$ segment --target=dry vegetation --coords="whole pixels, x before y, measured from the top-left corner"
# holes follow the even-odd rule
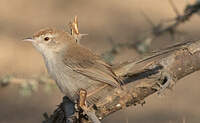
[[[80,42],[84,45],[94,50],[98,53],[102,53],[107,51],[112,47],[109,42],[111,39],[115,42],[135,42],[141,39],[141,37],[146,36],[145,32],[152,28],[145,20],[141,14],[141,10],[145,12],[155,23],[159,23],[159,20],[176,16],[167,1],[153,0],[129,0],[125,2],[118,0],[114,0],[108,1],[104,0],[98,1],[82,1],[78,0],[74,1],[64,0],[55,1],[51,0],[47,1],[34,0],[28,1],[23,0],[19,1],[10,1],[2,0],[0,6],[0,73],[1,77],[8,75],[13,75],[22,78],[34,78],[46,74],[46,72],[43,61],[41,57],[30,44],[21,42],[21,39],[32,34],[35,31],[41,28],[49,26],[54,26],[61,28],[70,20],[73,15],[78,15],[80,23],[80,33],[90,34]],[[168,92],[164,98],[159,98],[155,95],[146,99],[146,103],[144,106],[130,107],[128,108],[113,114],[104,120],[105,123],[116,122],[121,122],[160,123],[181,123],[185,121],[191,123],[198,123],[200,120],[199,116],[200,112],[199,103],[199,89],[198,82],[200,73],[197,72],[180,80],[181,81],[173,92]],[[54,110],[61,100],[62,96],[58,89],[54,88],[50,91],[45,91],[49,88],[43,85],[39,86],[38,90],[30,96],[26,97],[21,96],[19,93],[18,85],[12,85],[4,88],[0,88],[0,122],[3,123],[34,123],[43,121],[42,113],[46,111],[50,113]],[[197,14],[193,16],[189,21],[178,28],[181,34],[176,34],[175,39],[172,40],[168,34],[162,36],[153,41],[150,49],[158,49],[167,45],[175,43],[177,41],[196,40],[200,39],[198,25],[200,20]],[[129,59],[136,58],[140,56],[136,50],[132,48],[123,48],[113,61],[115,63],[121,62]],[[182,0],[174,1],[180,11],[184,9],[186,3]]]

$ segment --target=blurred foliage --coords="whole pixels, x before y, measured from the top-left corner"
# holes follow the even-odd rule
[[[29,96],[34,92],[38,91],[39,86],[43,87],[45,92],[49,93],[53,90],[52,89],[56,87],[56,83],[55,85],[54,80],[52,80],[49,76],[45,75],[40,75],[33,78],[19,78],[15,76],[11,75],[5,75],[7,76],[2,76],[0,80],[0,83],[1,87],[6,87],[12,84],[14,84],[18,86],[19,88],[19,94],[23,96]]]

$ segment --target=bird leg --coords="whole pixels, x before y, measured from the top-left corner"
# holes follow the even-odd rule
[[[83,110],[86,115],[87,113],[87,115],[91,120],[93,123],[101,123],[95,114],[95,111],[91,109],[93,108],[88,107],[86,101],[87,95],[87,91],[83,89],[80,89],[79,94],[79,107]]]

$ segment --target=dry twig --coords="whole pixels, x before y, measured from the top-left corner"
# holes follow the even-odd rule
[[[111,39],[109,40],[112,45],[112,46],[111,50],[108,51],[103,54],[107,61],[111,62],[112,61],[114,56],[117,54],[119,50],[125,47],[131,48],[135,48],[139,53],[144,53],[149,52],[150,47],[152,42],[153,41],[159,37],[164,35],[164,34],[168,33],[172,36],[171,37],[173,41],[175,35],[177,31],[176,30],[178,26],[190,20],[190,18],[200,10],[200,2],[197,2],[194,4],[193,5],[187,4],[182,15],[180,13],[176,7],[172,0],[169,0],[169,2],[172,8],[176,14],[176,17],[164,20],[163,19],[160,23],[156,24],[152,21],[148,15],[146,15],[142,10],[141,14],[145,17],[143,18],[150,24],[151,28],[150,32],[146,33],[142,37],[142,38],[135,42],[116,43]]]
[[[176,7],[172,0],[169,0],[169,2],[173,9],[176,14],[176,17],[172,18],[173,19],[162,20],[159,24],[155,25],[151,19],[143,12],[142,13],[142,14],[147,22],[152,26],[152,30],[148,36],[144,39],[141,40],[143,41],[136,42],[136,43],[132,45],[134,45],[138,51],[142,53],[148,51],[149,46],[150,46],[152,41],[161,36],[164,34],[168,33],[170,34],[172,39],[174,39],[174,35],[175,37],[177,27],[182,24],[189,20],[193,15],[199,12],[200,8],[200,2],[196,2],[196,3],[192,5],[188,4],[187,5],[184,10],[183,14],[180,14],[180,13]]]
[[[149,96],[159,91],[161,86],[170,81],[171,85],[170,86],[174,84],[179,80],[187,75],[196,71],[200,69],[200,41],[189,44],[180,49],[175,51],[170,55],[166,57],[156,61],[152,62],[144,67],[145,68],[140,68],[139,72],[134,73],[128,73],[122,77],[126,84],[122,87],[127,91],[121,91],[117,89],[110,90],[110,93],[107,94],[104,99],[98,101],[94,107],[93,107],[99,119],[103,119],[104,118],[110,114],[126,107],[138,104],[144,104],[144,99]],[[55,120],[60,118],[64,115],[60,111],[56,111],[55,114],[61,113],[63,115],[56,115],[56,118],[52,117],[48,118],[55,123],[64,123],[62,122],[57,122],[59,121]],[[101,93],[106,90],[103,90],[98,93]],[[57,108],[62,110],[62,107]],[[90,122],[91,121],[87,121],[83,120],[86,122]],[[46,123],[50,123],[48,122],[43,122]],[[132,69],[134,70],[134,66]]]
[[[123,85],[124,91],[120,89],[116,88],[111,90],[105,87],[105,88],[96,93],[97,95],[102,94],[106,91],[107,93],[104,98],[97,101],[94,106],[90,107],[95,113],[100,120],[111,114],[117,111],[126,107],[138,104],[145,104],[144,99],[149,96],[161,90],[164,85],[165,87],[168,82],[167,88],[172,86],[179,80],[187,75],[196,71],[200,69],[200,41],[196,41],[198,42],[185,43],[185,46],[175,45],[175,50],[168,56],[161,59],[150,62],[145,65],[141,65],[145,67],[140,67],[135,71],[137,65],[132,68],[132,72],[127,73],[123,74],[120,74],[123,81],[124,81],[125,85]],[[67,98],[68,97],[64,97],[66,98],[50,117],[45,113],[45,121],[42,123],[55,123],[78,122],[83,122],[87,123],[91,122],[86,115],[82,114],[82,112],[78,110],[76,111],[74,107],[76,105],[71,102],[64,103]],[[62,107],[68,107],[67,109]]]

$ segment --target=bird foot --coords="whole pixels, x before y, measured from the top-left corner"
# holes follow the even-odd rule
[[[80,89],[79,94],[79,103],[78,101],[79,106],[83,111],[86,115],[87,113],[87,115],[91,120],[93,123],[101,123],[99,119],[97,117],[94,110],[90,107],[87,106],[86,99],[87,95],[87,91],[83,89]]]

